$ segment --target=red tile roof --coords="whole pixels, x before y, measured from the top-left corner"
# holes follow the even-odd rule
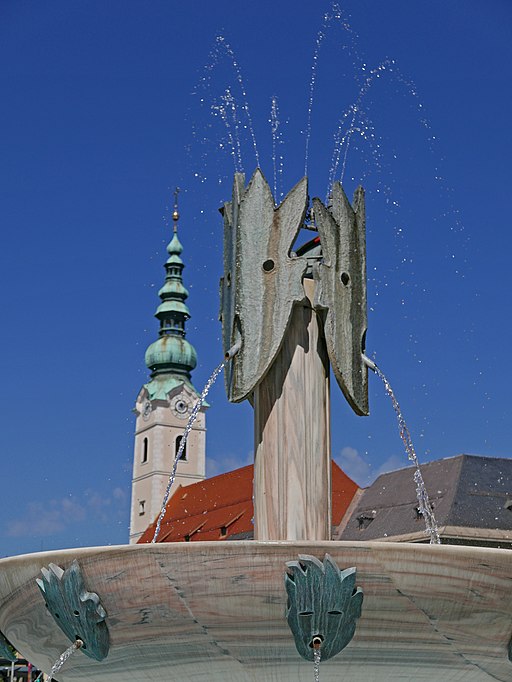
[[[253,536],[253,465],[249,465],[184,487],[180,486],[169,500],[157,542],[195,541],[200,540],[225,540],[241,534]],[[333,525],[339,525],[358,488],[357,484],[348,477],[334,461],[332,467],[332,491]],[[148,543],[152,540],[156,521],[150,525],[139,539],[137,543]]]

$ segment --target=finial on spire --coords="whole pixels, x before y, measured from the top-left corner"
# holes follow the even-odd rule
[[[174,192],[174,208],[172,216],[174,223],[174,227],[173,229],[175,234],[177,231],[177,224],[179,219],[178,204],[178,195],[180,191],[180,187],[176,187],[175,191]]]

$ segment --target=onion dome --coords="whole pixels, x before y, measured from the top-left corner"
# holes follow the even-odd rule
[[[167,384],[174,386],[178,383],[185,383],[193,388],[190,382],[190,374],[197,364],[197,357],[195,349],[186,339],[185,323],[190,317],[189,309],[185,303],[189,293],[181,281],[184,264],[180,256],[183,249],[177,234],[179,215],[176,201],[173,213],[173,236],[167,247],[169,256],[164,266],[166,273],[164,284],[158,292],[161,302],[154,313],[160,324],[159,338],[148,347],[145,356],[146,365],[151,371],[151,381],[146,385],[151,397],[157,397],[152,389],[154,387],[160,398],[162,394]]]

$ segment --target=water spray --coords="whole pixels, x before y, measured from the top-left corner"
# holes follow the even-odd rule
[[[384,385],[386,392],[391,400],[397,418],[400,437],[404,445],[408,459],[415,465],[414,480],[416,487],[416,491],[418,502],[418,509],[425,521],[425,533],[430,536],[430,544],[440,544],[441,542],[436,519],[434,513],[423,478],[418,458],[406,423],[397,399],[387,378],[374,362],[362,353],[362,360],[366,366],[379,376]]]

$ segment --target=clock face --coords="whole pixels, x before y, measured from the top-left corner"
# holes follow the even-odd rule
[[[181,419],[186,418],[189,412],[189,402],[182,397],[176,397],[172,402],[171,407],[174,415]]]
[[[148,400],[144,402],[142,414],[144,420],[146,421],[149,419],[151,412],[151,402]]]

